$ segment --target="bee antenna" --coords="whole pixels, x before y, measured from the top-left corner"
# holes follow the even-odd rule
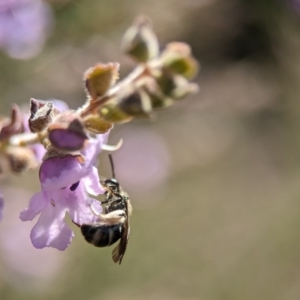
[[[113,178],[115,178],[115,173],[113,159],[111,154],[109,152],[108,156],[109,154],[110,166],[111,164],[112,174]]]

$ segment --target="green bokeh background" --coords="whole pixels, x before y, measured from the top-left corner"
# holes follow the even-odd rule
[[[155,201],[158,191],[150,190],[137,194],[134,189],[129,190],[134,210],[131,222],[131,235],[128,250],[121,267],[111,261],[111,248],[98,249],[84,242],[78,229],[73,226],[76,236],[68,250],[58,254],[64,257],[63,268],[50,279],[37,279],[33,282],[22,277],[16,280],[6,274],[11,272],[4,258],[0,258],[0,300],[71,299],[103,299],[107,300],[134,299],[240,300],[245,299],[300,300],[300,103],[300,19],[290,2],[281,0],[185,0],[54,0],[49,2],[55,10],[56,25],[41,54],[28,61],[13,60],[0,52],[0,112],[7,115],[12,101],[24,105],[32,97],[39,99],[55,98],[65,100],[73,109],[84,103],[85,96],[82,79],[84,71],[98,62],[120,61],[122,78],[133,68],[132,62],[121,54],[120,43],[123,33],[137,15],[143,13],[150,17],[162,45],[174,40],[187,42],[192,46],[194,54],[201,63],[201,71],[195,80],[202,87],[199,93],[158,114],[156,122],[137,121],[116,127],[111,136],[111,141],[117,141],[122,131],[142,128],[160,135],[168,147],[171,165],[168,178],[163,184],[164,195],[160,201]],[[39,189],[36,171],[21,176],[4,178],[0,185],[27,189],[31,194]],[[109,167],[103,154],[100,174],[109,174]],[[23,229],[16,212],[15,222]],[[0,225],[0,237],[6,229]],[[15,244],[22,252],[22,242]],[[23,207],[29,202],[26,197]],[[33,257],[28,267],[35,262]]]

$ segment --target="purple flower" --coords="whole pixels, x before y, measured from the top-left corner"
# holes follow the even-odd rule
[[[4,202],[3,195],[1,193],[0,191],[0,222],[3,216],[3,212]]]
[[[11,57],[19,59],[25,59],[32,58],[40,52],[43,46],[52,24],[53,19],[52,16],[52,11],[49,5],[41,0],[1,0],[0,7],[0,47]]]
[[[33,228],[31,232],[31,241],[35,248],[53,247],[59,250],[64,250],[68,247],[74,235],[64,219],[67,212],[74,223],[80,224],[85,223],[91,223],[99,221],[99,217],[92,212],[95,210],[100,214],[101,208],[100,202],[89,197],[87,193],[95,196],[105,193],[99,181],[98,172],[95,164],[102,145],[107,140],[108,132],[88,141],[88,145],[80,154],[86,159],[82,164],[82,157],[68,155],[63,157],[55,157],[47,160],[42,163],[39,174],[41,185],[41,191],[33,196],[30,201],[29,207],[22,212],[20,216],[22,221],[32,220],[36,215],[40,214],[39,220]]]

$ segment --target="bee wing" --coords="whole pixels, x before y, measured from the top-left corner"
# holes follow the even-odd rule
[[[126,211],[127,216],[124,222],[124,230],[122,236],[118,245],[113,249],[112,254],[112,258],[115,263],[119,262],[120,265],[127,248],[129,238],[130,230],[129,222],[128,209],[127,201],[125,201],[125,205]]]
[[[121,242],[113,249],[112,254],[112,258],[115,263],[119,262],[119,264],[121,264],[122,258],[124,254],[124,252],[122,256],[120,254],[120,244]]]
[[[120,241],[118,245],[113,249],[112,254],[112,258],[115,263],[117,263],[121,264],[123,258],[127,248],[129,237],[130,229],[131,228],[126,226]]]

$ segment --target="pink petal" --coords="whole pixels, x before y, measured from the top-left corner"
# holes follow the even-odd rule
[[[80,225],[84,223],[93,223],[98,221],[98,216],[94,213],[96,212],[97,214],[101,213],[102,209],[100,202],[96,200],[89,198],[86,194],[83,187],[82,183],[80,183],[75,192],[69,193],[66,199],[66,208],[73,222]]]
[[[97,138],[90,139],[89,142],[88,146],[81,151],[81,153],[85,156],[86,160],[85,164],[85,168],[89,169],[94,165],[95,165],[98,159],[98,156],[102,149],[102,144],[106,142],[108,138],[110,131],[108,131],[108,132],[104,134],[100,134],[95,137]]]
[[[84,186],[87,192],[92,195],[97,196],[100,194],[104,194],[105,191],[101,185],[100,182],[97,168],[93,166],[91,170],[87,176],[83,178]]]
[[[77,182],[81,179],[82,166],[75,157],[67,156],[63,158],[54,158],[44,161],[41,166],[39,176],[40,176],[40,180],[42,184],[43,190],[53,190],[63,188],[73,184]]]
[[[74,235],[72,231],[67,225],[64,220],[65,215],[65,211],[58,205],[53,206],[50,202],[47,207],[43,211],[37,223],[33,228],[30,235],[32,243],[34,247],[40,249],[46,247],[52,247],[62,251],[66,249],[69,245]]]
[[[31,199],[28,208],[21,212],[20,217],[21,220],[23,221],[27,221],[31,220],[45,208],[47,204],[47,201],[43,192],[38,192],[40,193],[36,193]]]

